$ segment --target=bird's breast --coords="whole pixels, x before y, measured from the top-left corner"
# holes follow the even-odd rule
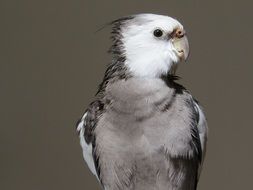
[[[110,180],[117,176],[121,179],[120,185],[130,183],[129,180],[135,180],[135,185],[141,187],[131,189],[150,189],[149,187],[157,189],[169,189],[168,178],[168,170],[172,168],[170,172],[174,172],[172,163],[170,159],[174,157],[189,156],[193,153],[189,143],[192,139],[190,125],[191,121],[191,108],[187,107],[186,101],[189,97],[183,94],[179,95],[175,94],[174,89],[170,89],[163,82],[159,81],[134,80],[136,81],[127,81],[116,83],[107,90],[107,97],[112,101],[100,118],[95,129],[96,137],[96,151],[100,158],[101,176],[110,184]],[[162,186],[157,188],[157,184]],[[151,184],[144,183],[148,181]]]

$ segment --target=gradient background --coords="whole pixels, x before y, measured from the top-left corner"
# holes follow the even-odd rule
[[[110,57],[105,53],[110,46],[109,35],[109,27],[98,33],[94,32],[109,21],[130,14],[147,12],[170,15],[179,19],[184,25],[188,33],[191,49],[191,54],[187,64],[181,65],[178,74],[182,77],[181,81],[204,106],[208,119],[210,130],[207,155],[199,184],[199,190],[227,190],[252,189],[253,171],[253,147],[252,105],[253,87],[252,38],[253,28],[252,24],[253,14],[251,1],[233,1],[229,0],[217,1],[191,0],[186,1],[178,0],[149,0],[141,1],[120,0],[94,1],[74,0],[0,0],[0,114],[1,118],[0,131],[0,190],[82,190],[99,189],[99,185],[84,163],[75,129],[75,123],[92,100],[98,85],[102,79],[106,64],[110,62]]]

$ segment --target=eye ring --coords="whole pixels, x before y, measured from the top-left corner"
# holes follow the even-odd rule
[[[163,31],[162,30],[158,28],[159,29],[155,29],[153,32],[153,35],[158,38],[162,36],[163,36]]]

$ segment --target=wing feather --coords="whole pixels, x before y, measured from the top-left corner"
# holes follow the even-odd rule
[[[197,126],[199,134],[200,141],[201,145],[202,153],[202,160],[199,167],[198,174],[198,179],[199,177],[201,172],[204,159],[206,151],[206,147],[208,132],[208,128],[206,118],[203,111],[201,107],[196,100],[195,102],[194,100],[194,106],[199,116],[198,119],[198,124]]]
[[[82,146],[84,160],[85,160],[89,168],[94,175],[99,179],[96,171],[95,164],[93,156],[92,144],[91,142],[88,144],[85,139],[84,135],[85,133],[86,121],[87,111],[83,116],[79,122],[77,126],[77,131],[79,134],[80,142],[81,148]]]

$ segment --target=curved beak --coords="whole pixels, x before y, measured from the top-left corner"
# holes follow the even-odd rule
[[[186,36],[187,35],[184,35],[180,37],[175,36],[172,40],[172,43],[180,60],[182,60],[186,61],[188,57],[189,53],[189,45],[188,40]]]

